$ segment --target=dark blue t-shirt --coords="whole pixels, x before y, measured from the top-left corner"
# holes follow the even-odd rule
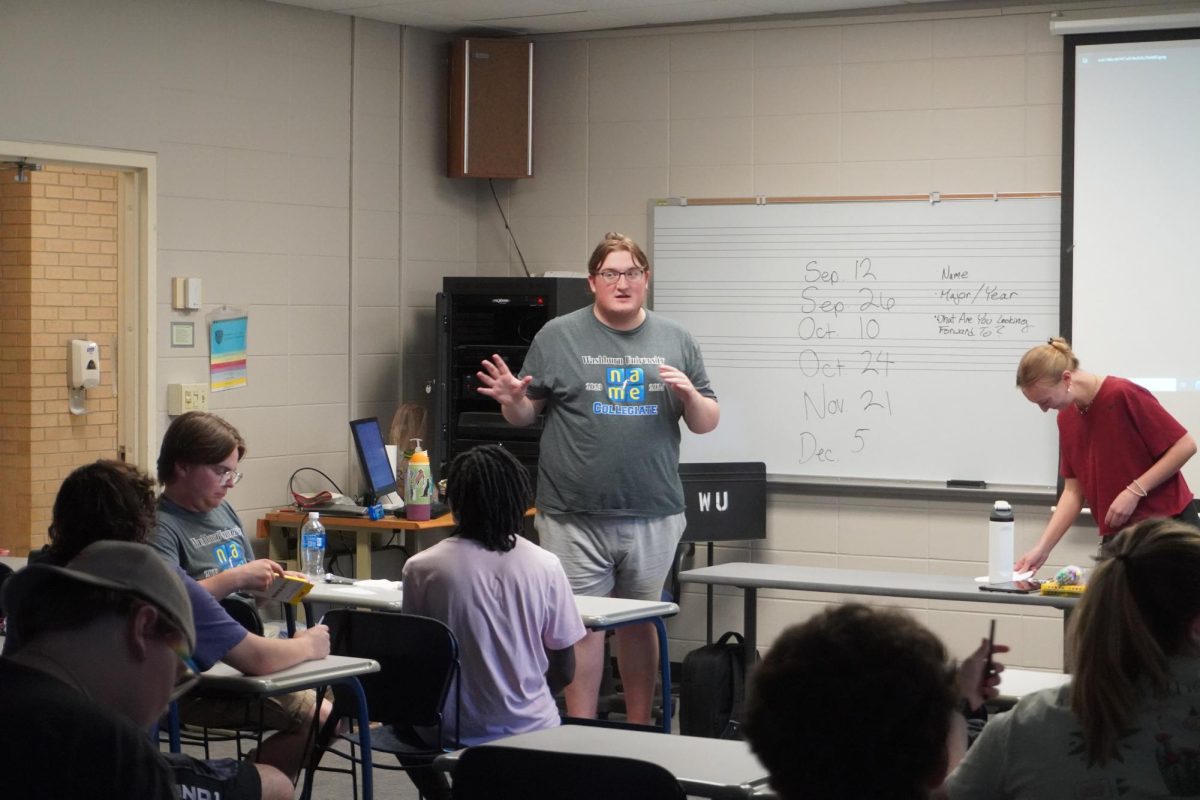
[[[211,594],[180,567],[175,565],[176,570],[183,582],[192,605],[197,644],[193,659],[201,670],[207,670],[222,658],[248,635],[248,631],[228,614]]]

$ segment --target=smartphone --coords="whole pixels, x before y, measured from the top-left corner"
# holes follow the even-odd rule
[[[1035,580],[1023,580],[1021,581],[1015,581],[995,583],[984,583],[979,586],[981,591],[988,591],[1012,593],[1030,593],[1037,592],[1040,587],[1040,582]]]
[[[984,677],[985,679],[993,673],[994,669],[994,665],[993,661],[995,637],[996,623],[995,619],[990,619],[989,631],[987,639],[985,664],[984,669]]]

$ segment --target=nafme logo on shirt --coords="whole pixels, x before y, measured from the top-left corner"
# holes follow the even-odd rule
[[[645,404],[647,387],[645,369],[641,367],[622,367],[610,366],[605,369],[605,395],[608,402],[593,402],[593,413],[599,415],[638,416],[647,416],[658,415],[658,404]]]
[[[219,545],[213,549],[213,555],[219,571],[224,571],[247,563],[246,555],[237,541],[231,540]]]
[[[606,370],[606,396],[609,401],[617,403],[638,403],[645,400],[645,370],[639,367],[624,368],[614,367]]]

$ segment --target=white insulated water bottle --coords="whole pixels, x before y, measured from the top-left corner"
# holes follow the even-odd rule
[[[988,581],[992,583],[1007,582],[1012,580],[1014,559],[1014,532],[1015,526],[1012,508],[1007,501],[999,500],[994,503],[989,523],[989,540]]]

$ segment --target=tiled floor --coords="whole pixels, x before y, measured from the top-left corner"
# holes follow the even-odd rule
[[[375,769],[374,774],[374,795],[377,800],[418,800],[419,795],[416,789],[403,772],[381,769]],[[314,800],[348,800],[352,797],[350,776],[319,771],[316,775],[313,796]],[[211,753],[214,758],[231,758],[235,756],[233,743],[219,743],[212,746]],[[392,758],[383,754],[380,758]],[[303,778],[302,774],[300,784],[302,788]],[[299,796],[300,786],[295,794]]]

